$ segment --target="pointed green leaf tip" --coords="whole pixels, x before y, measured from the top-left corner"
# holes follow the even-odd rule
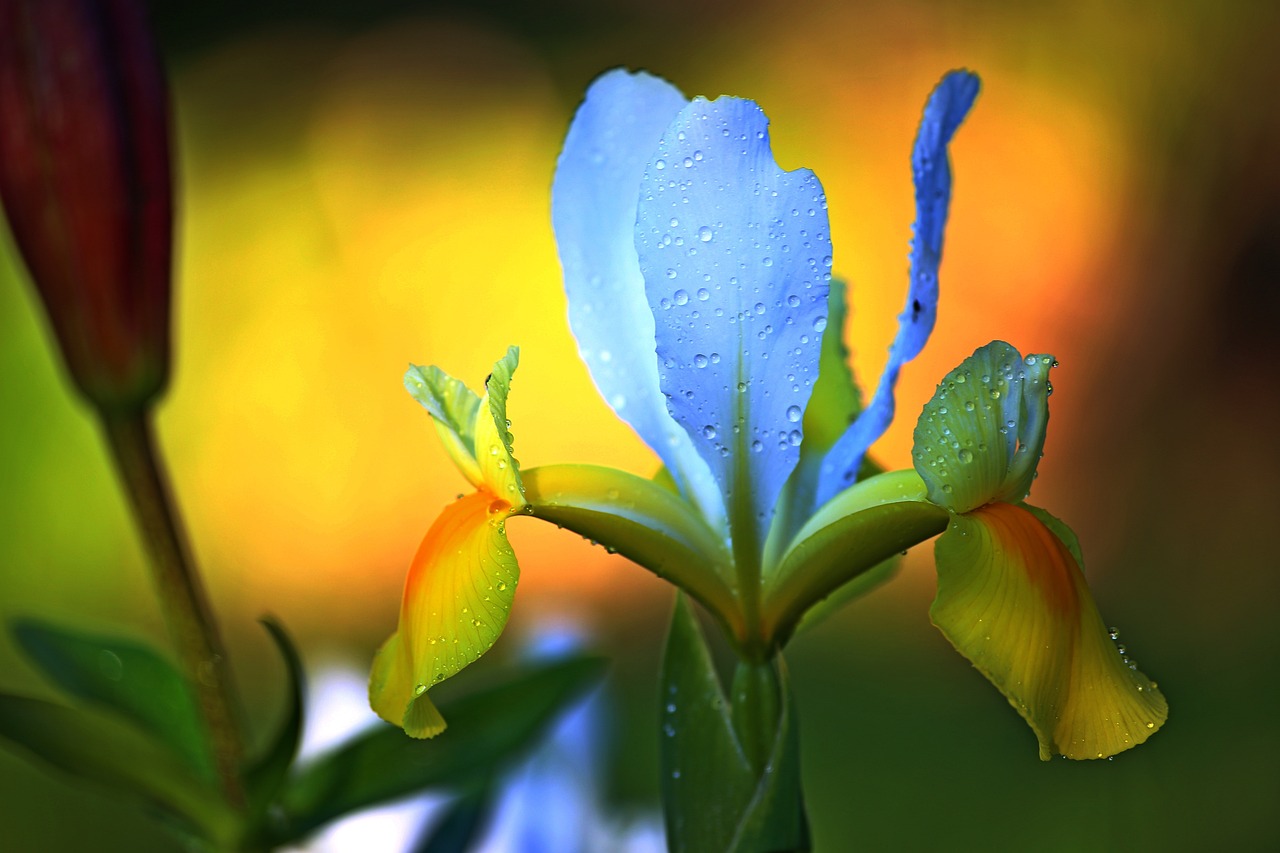
[[[485,381],[485,394],[483,398],[436,366],[411,366],[404,378],[405,389],[432,415],[438,433],[451,459],[471,484],[480,489],[486,489],[517,506],[523,506],[522,489],[518,468],[512,449],[512,438],[506,413],[506,403],[512,377],[519,360],[519,348],[512,346],[496,364]]]
[[[1053,389],[1047,375],[1056,362],[1051,355],[1030,355],[1024,359],[1015,348],[999,340],[980,348],[945,377],[922,412],[914,432],[913,465],[926,483],[929,501],[961,514],[994,501],[1020,502],[1028,495],[1043,448],[1048,417],[1047,398]]]

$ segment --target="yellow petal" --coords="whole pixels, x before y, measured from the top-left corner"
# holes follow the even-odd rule
[[[1075,759],[1108,757],[1145,741],[1167,719],[1167,704],[1154,683],[1130,665],[1108,635],[1076,559],[1066,544],[1029,509],[997,502],[957,517],[937,543],[938,593],[930,612],[932,622],[1006,697],[1031,726],[1039,741],[1041,758],[1046,760],[1056,753]]]
[[[406,582],[398,632],[386,642],[375,657],[370,684],[370,701],[374,711],[386,720],[400,726],[412,737],[431,737],[445,729],[444,720],[425,694],[428,688],[459,672],[491,647],[506,624],[518,578],[518,566],[505,534],[505,521],[514,512],[510,503],[482,490],[450,504],[430,528],[413,561]]]

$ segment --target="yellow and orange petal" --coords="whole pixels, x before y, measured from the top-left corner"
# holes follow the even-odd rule
[[[382,647],[375,658],[370,683],[370,703],[376,713],[414,737],[432,737],[445,729],[445,722],[427,696],[428,689],[469,665],[492,646],[506,624],[518,579],[518,565],[505,533],[505,522],[515,510],[511,503],[484,489],[450,504],[430,528],[412,563],[406,581],[398,631]]]
[[[1108,757],[1140,744],[1165,723],[1168,705],[1153,683],[1119,652],[1101,618],[1072,549],[1031,508],[996,502],[957,517],[937,544],[938,592],[929,616],[953,645],[1000,690],[1036,733],[1042,760],[1058,754],[1075,759]]]

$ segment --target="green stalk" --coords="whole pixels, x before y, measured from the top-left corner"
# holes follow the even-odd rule
[[[123,412],[100,412],[102,423],[115,464],[129,498],[134,517],[148,551],[159,598],[181,663],[193,689],[207,732],[215,766],[226,800],[234,807],[243,808],[245,801],[240,772],[244,750],[235,711],[235,696],[225,651],[199,575],[194,566],[156,447],[148,410],[143,409]]]

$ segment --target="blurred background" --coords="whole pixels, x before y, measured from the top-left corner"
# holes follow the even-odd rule
[[[906,467],[915,415],[946,370],[993,337],[1058,357],[1050,434],[1033,499],[1075,527],[1102,613],[1171,702],[1169,724],[1144,747],[1105,763],[1038,762],[1034,738],[1007,703],[930,627],[931,547],[913,550],[898,578],[797,640],[788,648],[802,723],[806,786],[817,849],[1094,850],[1276,850],[1280,771],[1277,502],[1280,341],[1280,5],[1260,2],[900,2],[613,2],[223,0],[205,5],[155,0],[152,17],[171,68],[181,176],[175,382],[158,419],[162,442],[253,719],[271,721],[282,703],[282,673],[256,618],[272,612],[297,635],[311,667],[364,667],[394,626],[405,568],[437,510],[466,487],[400,380],[408,363],[434,363],[474,385],[509,343],[523,347],[510,410],[521,463],[599,462],[648,475],[657,462],[597,396],[569,335],[549,214],[549,186],[561,138],[587,84],[610,66],[647,67],[692,94],[752,96],[768,112],[780,164],[813,168],[828,192],[837,274],[851,281],[854,310],[847,333],[864,387],[878,377],[904,296],[912,194],[908,155],[922,103],[942,72],[963,65],[983,75],[984,91],[952,148],[955,184],[936,334],[899,383],[899,419],[873,453],[887,467]],[[6,231],[0,250],[0,620],[34,614],[104,633],[166,638],[140,551],[91,420],[73,399]],[[626,813],[656,807],[656,673],[671,591],[639,568],[530,520],[510,526],[523,571],[511,632],[494,652],[513,655],[522,631],[551,618],[579,623],[613,661],[606,698],[616,708],[607,797]],[[0,821],[6,850],[176,850],[175,844],[133,811],[0,752]],[[0,640],[0,683],[6,691],[51,695],[4,635]]]

